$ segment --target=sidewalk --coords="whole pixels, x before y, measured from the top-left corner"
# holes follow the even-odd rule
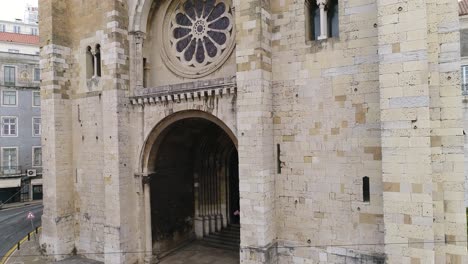
[[[34,200],[36,201],[22,202],[14,203],[0,204],[0,210],[4,210],[9,209],[22,207],[30,205],[33,205],[42,204],[42,200]]]
[[[31,241],[25,242],[21,247],[19,251],[15,251],[5,264],[47,264],[51,263],[64,264],[101,264],[103,263],[77,257],[73,257],[62,261],[56,262],[52,262],[47,256],[42,256],[40,252],[39,240],[40,232],[35,240],[35,238],[31,236]]]
[[[207,247],[197,242],[195,242],[171,254],[161,260],[160,264],[235,264],[239,263],[239,252]],[[40,252],[40,248],[38,240],[40,234],[39,232],[37,240],[33,237],[31,237],[31,241],[26,242],[21,245],[21,249],[19,251],[15,251],[8,260],[3,264],[47,264],[51,263],[62,264],[102,264],[102,262],[93,261],[76,256],[57,262],[53,262],[46,256],[42,256]]]
[[[31,241],[26,242],[22,244],[20,250],[15,251],[6,262],[5,264],[30,264],[28,263],[35,264],[46,264],[51,262],[41,255],[39,249],[39,238],[37,235],[36,241],[34,237],[31,237]]]

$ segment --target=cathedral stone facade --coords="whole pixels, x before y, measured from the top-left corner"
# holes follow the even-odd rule
[[[73,253],[107,263],[153,263],[186,244],[231,227],[240,228],[239,262],[247,264],[280,263],[467,263],[466,222],[464,202],[463,123],[460,83],[460,58],[458,4],[453,0],[168,0],[40,0],[44,182],[44,204],[42,249],[59,259]]]

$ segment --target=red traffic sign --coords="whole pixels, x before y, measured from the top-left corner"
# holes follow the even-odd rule
[[[27,219],[34,219],[35,217],[33,213],[31,212],[29,212],[27,216]]]

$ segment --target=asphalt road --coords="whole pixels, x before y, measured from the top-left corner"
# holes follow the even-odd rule
[[[0,259],[4,255],[19,241],[32,231],[31,221],[27,219],[28,212],[32,212],[35,217],[33,221],[34,228],[41,225],[41,219],[43,207],[40,203],[35,205],[25,206],[17,208],[7,209],[0,210]]]

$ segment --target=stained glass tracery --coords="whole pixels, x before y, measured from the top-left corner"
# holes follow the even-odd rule
[[[178,59],[181,63],[187,66],[196,68],[205,66],[211,64],[222,55],[231,40],[233,32],[233,18],[230,7],[226,3],[219,0],[187,0],[181,2],[176,8],[171,20],[170,27],[171,37],[170,44]]]

